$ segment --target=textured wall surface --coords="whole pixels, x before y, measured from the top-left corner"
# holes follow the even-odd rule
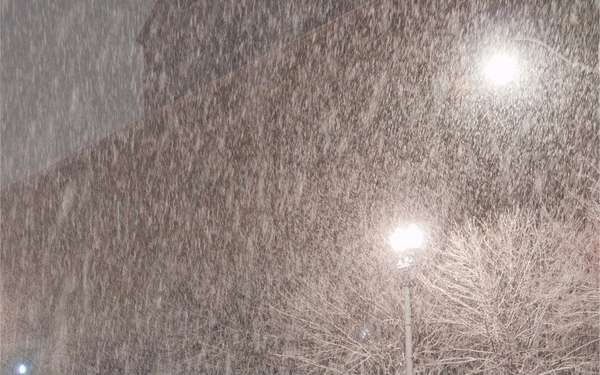
[[[245,0],[241,1],[161,1],[157,4],[153,14],[140,34],[140,41],[144,46],[145,67],[144,78],[146,112],[155,110],[253,61],[318,28],[369,1],[366,0],[307,0],[290,2]]]

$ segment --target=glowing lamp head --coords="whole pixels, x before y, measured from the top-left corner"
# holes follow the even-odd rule
[[[29,370],[27,365],[23,363],[19,363],[15,368],[17,374],[26,374],[30,371],[27,370]]]
[[[406,228],[399,228],[394,231],[389,240],[393,250],[397,252],[403,252],[407,250],[421,247],[424,241],[424,235],[421,229],[415,224],[412,224]]]
[[[505,54],[498,54],[491,58],[486,66],[485,73],[488,79],[495,85],[502,86],[507,84],[515,79],[517,72],[517,64],[515,59]]]

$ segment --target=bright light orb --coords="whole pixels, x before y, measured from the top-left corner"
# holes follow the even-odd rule
[[[18,374],[27,374],[28,370],[27,366],[24,364],[19,364],[16,369]]]
[[[485,72],[486,76],[492,83],[496,85],[501,86],[505,85],[515,79],[517,71],[517,64],[515,59],[505,54],[498,54],[491,58],[487,65]]]
[[[394,231],[389,240],[393,250],[397,252],[402,252],[407,250],[421,247],[424,241],[424,235],[422,230],[415,224],[412,224],[406,228],[399,228]]]

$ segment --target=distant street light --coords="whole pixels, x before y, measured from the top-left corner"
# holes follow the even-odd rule
[[[502,86],[507,84],[515,79],[517,74],[517,62],[515,58],[505,54],[495,54],[488,62],[485,69],[485,75],[492,83],[498,86]]]
[[[390,237],[390,243],[393,250],[401,254],[401,258],[396,266],[400,269],[410,267],[414,261],[409,250],[420,248],[424,241],[424,235],[421,229],[416,224],[412,224],[406,228],[398,228]],[[410,293],[410,286],[414,279],[414,268],[411,267],[408,278],[408,282],[404,283],[403,287],[405,302],[405,349],[406,371],[406,375],[413,375],[412,348],[411,308]]]
[[[27,366],[23,363],[19,363],[15,368],[15,372],[18,374],[27,374],[29,370]]]

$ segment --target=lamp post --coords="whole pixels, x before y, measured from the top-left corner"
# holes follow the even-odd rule
[[[406,375],[413,375],[412,348],[411,306],[410,293],[410,285],[413,281],[415,276],[414,268],[411,266],[414,261],[409,250],[413,250],[421,247],[424,239],[423,231],[415,224],[412,224],[406,228],[399,228],[390,236],[390,243],[394,251],[400,253],[401,257],[396,267],[400,269],[409,268],[408,280],[404,283],[403,288],[405,303],[404,315],[405,333],[405,349]]]

